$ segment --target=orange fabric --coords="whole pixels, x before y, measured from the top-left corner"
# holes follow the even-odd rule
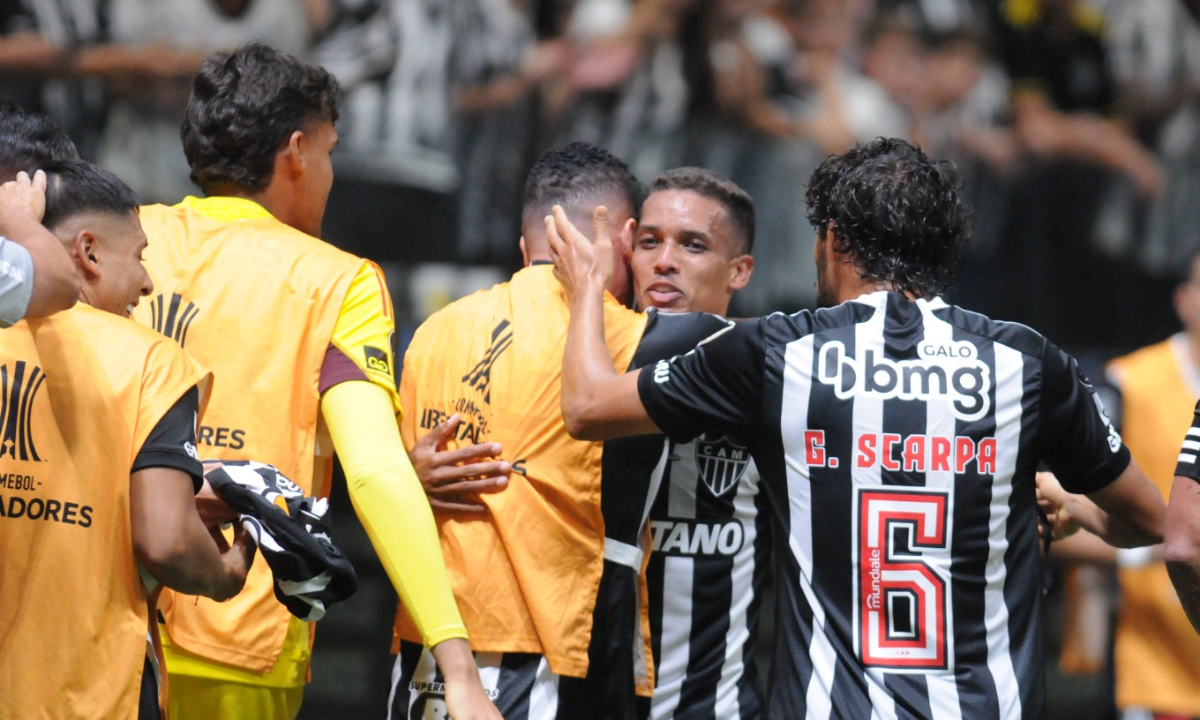
[[[600,505],[601,444],[570,439],[561,417],[561,365],[570,310],[550,267],[536,266],[520,270],[510,281],[461,299],[430,317],[417,331],[407,351],[401,381],[401,401],[407,412],[400,429],[407,447],[436,424],[456,412],[462,416],[457,443],[498,442],[515,469],[506,489],[482,497],[489,509],[486,515],[435,514],[455,595],[475,651],[544,654],[553,673],[578,677],[586,675],[592,615],[602,570],[603,526]],[[646,317],[622,307],[610,296],[605,298],[607,343],[619,372],[628,368],[645,327]],[[396,637],[415,642],[421,639],[402,607],[397,616]]]
[[[1116,699],[1120,708],[1137,707],[1200,718],[1200,638],[1192,629],[1162,563],[1154,563],[1144,568],[1119,570],[1121,598],[1115,644]],[[1185,381],[1184,372],[1194,371],[1187,357],[1182,334],[1172,339],[1143,349],[1111,362],[1110,373],[1122,391],[1122,436],[1137,463],[1167,498],[1172,482],[1180,445],[1189,427],[1197,398],[1194,384]]]
[[[202,457],[271,462],[310,495],[326,493],[328,478],[322,474],[332,453],[331,443],[318,439],[319,373],[350,283],[365,261],[296,230],[263,213],[234,215],[243,219],[213,219],[196,210],[205,200],[172,207],[158,205],[141,208],[141,221],[149,242],[143,258],[156,287],[155,296],[139,304],[134,318],[182,342],[187,351],[216,371],[218,383],[199,436]],[[270,671],[281,654],[291,615],[274,597],[268,564],[255,562],[243,592],[225,604],[166,592],[160,604],[172,645],[202,658],[258,673]]]
[[[199,384],[204,401],[210,375],[174,343],[126,319],[79,304],[71,310],[16,325],[0,334],[0,415],[0,546],[7,550],[0,572],[0,718],[135,719],[146,652],[147,596],[139,577],[132,543],[129,507],[130,472],[134,459],[153,428],[188,389]]]

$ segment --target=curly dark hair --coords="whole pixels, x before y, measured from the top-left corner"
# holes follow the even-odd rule
[[[696,167],[681,167],[665,171],[652,182],[647,191],[647,195],[670,190],[680,190],[693,192],[721,204],[725,209],[733,226],[740,237],[744,254],[751,254],[755,235],[756,213],[754,202],[750,195],[734,182],[708,169]]]
[[[902,139],[881,138],[826,159],[812,175],[806,193],[807,217],[820,233],[830,229],[835,251],[850,254],[864,279],[889,283],[895,290],[929,298],[949,288],[959,257],[969,237],[966,206],[960,195],[961,182],[953,163],[931,161],[922,150]]]
[[[46,174],[47,178],[45,209],[42,222],[45,227],[53,231],[63,222],[82,213],[95,212],[118,215],[124,215],[140,210],[137,196],[125,183],[112,173],[94,164],[78,159],[48,161],[40,167]]]
[[[623,162],[602,148],[583,142],[575,141],[563,148],[548,151],[541,155],[528,174],[524,192],[523,221],[539,223],[555,204],[561,205],[568,214],[590,216],[596,205],[613,195],[624,198],[629,204],[630,211],[636,219],[643,197],[643,187]]]
[[[0,102],[0,182],[12,181],[20,171],[32,172],[42,164],[55,160],[79,159],[79,154],[69,136],[44,115],[30,111],[10,102]]]
[[[232,52],[214,52],[204,60],[195,76],[181,132],[185,154],[191,167],[191,178],[206,194],[216,194],[233,188],[248,193],[259,192],[268,185],[273,174],[274,158],[281,145],[296,131],[318,122],[336,122],[342,93],[336,79],[322,68],[304,63],[287,54],[261,44],[247,44]]]

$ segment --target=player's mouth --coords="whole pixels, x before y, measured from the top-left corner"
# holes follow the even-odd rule
[[[685,298],[680,288],[672,283],[664,281],[658,281],[649,285],[646,289],[646,293],[654,306],[659,307],[668,306]]]
[[[131,317],[133,314],[136,307],[138,303],[135,300],[135,302],[128,304],[126,308],[127,316]]]

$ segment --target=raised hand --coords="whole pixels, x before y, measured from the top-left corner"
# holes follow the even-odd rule
[[[461,418],[457,413],[433,428],[415,443],[408,455],[433,509],[456,512],[483,512],[488,508],[478,500],[478,494],[503,489],[507,484],[511,467],[510,462],[486,459],[498,457],[502,447],[496,443],[478,444],[446,451],[447,443],[454,437]]]
[[[582,293],[593,292],[602,293],[609,283],[613,275],[613,249],[609,229],[609,214],[606,206],[598,206],[593,213],[593,228],[594,240],[590,240],[577,229],[561,206],[555,205],[551,216],[545,217],[545,225],[556,276],[563,285],[569,297],[573,299]]]

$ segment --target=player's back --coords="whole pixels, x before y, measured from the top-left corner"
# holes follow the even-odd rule
[[[129,511],[130,474],[134,459],[157,423],[190,388],[206,381],[207,373],[173,343],[128,320],[81,304],[43,319],[22,321],[0,335],[0,514],[0,545],[8,550],[0,574],[0,667],[5,683],[0,695],[0,718],[135,718],[146,638],[146,595],[136,568]]]
[[[488,512],[482,516],[437,514],[443,549],[461,611],[476,650],[544,654],[556,674],[581,675],[586,671],[591,618],[601,573],[603,525],[600,504],[601,444],[570,439],[562,420],[560,378],[569,307],[551,268],[535,266],[519,271],[510,281],[458,301],[430,317],[418,330],[407,352],[401,380],[401,399],[407,413],[401,427],[407,446],[454,412],[461,416],[457,444],[497,442],[514,468],[507,488],[481,497]],[[608,343],[619,371],[628,367],[645,326],[645,317],[621,307],[610,296],[606,302]],[[420,640],[402,610],[397,633],[406,640]]]
[[[272,463],[310,495],[324,494],[332,467],[332,443],[318,442],[321,371],[348,287],[364,261],[279,222],[257,204],[234,198],[208,198],[191,204],[143,207],[139,216],[149,242],[143,261],[156,286],[155,295],[139,304],[134,318],[176,341],[214,372],[216,387],[197,436],[202,457],[235,460],[257,460]],[[271,574],[265,562],[252,566],[244,591],[224,604],[201,598],[178,602],[167,592],[160,606],[167,620],[169,661],[174,644],[204,658],[264,673],[276,666],[291,621],[287,609],[275,599]]]
[[[748,444],[762,472],[780,546],[792,551],[777,559],[780,640],[774,658],[767,716],[857,718],[888,716],[988,718],[1037,717],[1044,709],[1039,610],[1039,560],[1033,475],[1039,461],[1047,461],[1071,491],[1088,492],[1116,478],[1129,458],[1097,406],[1074,361],[1027,327],[990,320],[936,300],[913,302],[896,293],[877,292],[817,313],[777,314],[742,326],[697,350],[697,360],[677,359],[641,381],[643,399],[661,428],[680,438],[715,429],[732,432]],[[725,426],[712,428],[712,415],[690,428],[682,413],[689,391],[716,383],[729,406],[711,411]],[[648,393],[649,384],[675,389]]]
[[[141,221],[149,242],[143,258],[157,289],[154,296],[139,304],[134,318],[175,340],[223,379],[211,402],[199,439],[205,456],[226,459],[269,459],[281,471],[311,493],[315,431],[296,429],[296,417],[314,425],[318,412],[318,376],[347,287],[363,261],[267,216],[225,221],[208,217],[187,207],[154,205],[142,208]]]

